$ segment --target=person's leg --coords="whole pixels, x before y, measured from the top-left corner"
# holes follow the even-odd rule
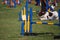
[[[34,0],[36,1],[36,5],[39,6],[40,4],[40,0]]]

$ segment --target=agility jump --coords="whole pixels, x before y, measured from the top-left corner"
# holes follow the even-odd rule
[[[24,14],[22,16],[22,21],[23,19],[21,26],[21,32],[23,36],[25,32],[26,33],[32,33],[32,25],[35,24],[44,24],[51,25],[55,25],[60,26],[60,8],[59,11],[59,23],[48,22],[44,22],[38,21],[40,22],[33,22],[32,19],[32,15],[33,17],[32,13],[33,15],[32,8],[30,8],[30,15],[28,15],[28,19],[26,19],[26,15],[24,10]]]
[[[36,22],[32,21],[33,19],[33,11],[31,7],[30,10],[30,14],[28,16],[28,2],[27,0],[26,5],[23,9],[23,11],[22,9],[19,15],[19,19],[23,20],[22,21],[21,28],[21,34],[24,35],[26,33],[32,33],[32,25],[35,24],[42,24],[51,25],[55,25],[60,26],[60,9],[58,10],[59,22],[59,23],[47,22],[40,22],[42,21]]]

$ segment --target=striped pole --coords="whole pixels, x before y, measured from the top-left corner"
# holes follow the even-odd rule
[[[26,20],[24,20],[24,32],[27,32]]]
[[[21,26],[22,24],[21,29],[21,34],[24,35],[25,29],[24,30],[25,24],[25,23],[26,22],[22,21],[22,23]],[[23,10],[21,11],[22,15],[23,16],[24,15],[23,11],[24,12]],[[22,20],[24,19],[23,18],[22,16]]]
[[[33,15],[32,8],[30,8],[30,33],[32,33],[32,17]]]
[[[21,10],[18,14],[19,16],[19,21],[22,21],[22,16],[21,12],[22,14]]]
[[[26,20],[24,20],[25,26],[24,24],[25,33],[27,31]],[[22,14],[26,16],[26,8],[24,6],[24,14]]]
[[[26,18],[28,21],[28,0],[26,0],[26,6],[25,4],[26,12]]]
[[[30,16],[28,16],[28,32],[30,32]]]
[[[24,35],[24,21],[22,21],[21,28],[21,35]]]
[[[23,36],[26,31],[27,31],[26,26],[27,28],[26,23],[26,11],[25,6],[24,8],[21,12],[22,18],[22,22],[21,26],[22,24],[21,29],[21,33]],[[19,16],[20,16],[20,15],[19,14]]]
[[[32,24],[41,24],[52,25],[57,25],[58,27],[59,23],[47,22],[43,22],[39,21],[41,22],[32,22]]]
[[[59,27],[60,25],[60,9],[58,10],[59,20]]]

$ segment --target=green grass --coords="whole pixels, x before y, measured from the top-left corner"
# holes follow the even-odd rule
[[[21,22],[20,21],[18,21],[18,14],[20,10],[22,9],[23,6],[24,6],[24,2],[22,6],[19,6],[17,8],[7,8],[6,5],[2,5],[0,4],[0,40],[55,40],[53,39],[53,36],[50,35],[46,35],[46,34],[43,35],[38,35],[38,36],[23,36],[19,34],[21,33]],[[53,25],[39,25],[39,24],[35,24],[33,25],[33,32],[35,32],[35,33],[46,33],[46,32],[51,32],[54,33],[54,35],[56,35],[60,33],[60,30],[58,26],[53,26]],[[40,10],[40,8],[38,6],[35,6],[30,4],[29,7],[34,7],[33,10]],[[33,17],[35,20],[32,21],[41,21],[37,19],[37,17],[36,17],[36,13],[34,13]],[[56,20],[52,22],[57,22]],[[60,8],[59,6],[58,8]],[[56,10],[58,10],[57,8]],[[1,3],[1,1],[0,2]],[[31,6],[30,6],[31,5]]]

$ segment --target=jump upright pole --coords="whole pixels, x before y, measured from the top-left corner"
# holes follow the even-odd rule
[[[26,2],[25,8],[26,6],[26,18],[28,21],[28,4],[29,6],[28,0]]]
[[[29,6],[28,0],[26,2],[25,9],[26,7],[26,18],[28,21],[28,4]],[[18,15],[19,15],[19,20],[22,21],[22,17],[21,13],[22,15],[21,10]]]
[[[32,21],[33,15],[32,8],[30,8],[30,33],[32,33]]]
[[[60,25],[60,9],[58,10],[59,20],[59,27]]]

